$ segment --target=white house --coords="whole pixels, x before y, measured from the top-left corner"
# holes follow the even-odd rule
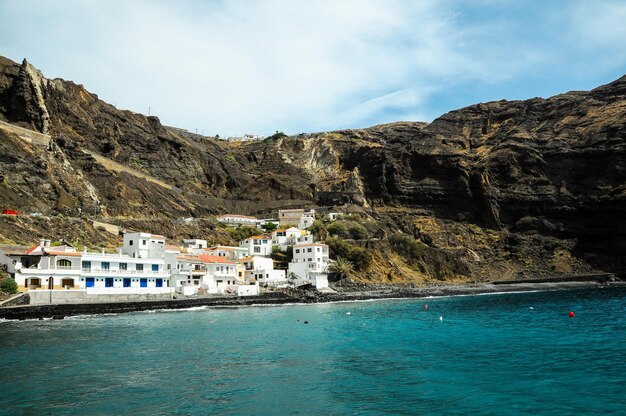
[[[217,221],[225,224],[231,226],[240,226],[240,225],[253,227],[257,227],[258,219],[252,216],[239,215],[235,214],[226,214],[215,217]]]
[[[73,247],[65,246],[50,247],[50,240],[41,239],[39,246],[34,246],[24,251],[17,247],[10,249],[3,249],[2,262],[6,266],[8,273],[13,273],[19,290],[44,288],[45,289],[58,289],[78,287],[81,273],[80,255]]]
[[[206,269],[206,272],[202,278],[202,282],[209,293],[228,293],[237,294],[237,285],[244,282],[237,282],[237,272],[235,263],[222,257],[205,254],[201,254],[197,256],[202,262]]]
[[[121,250],[121,253],[136,258],[163,258],[165,247],[165,237],[160,235],[155,235],[148,233],[136,232],[134,233],[128,233],[124,234],[124,243]]]
[[[300,209],[286,209],[284,210],[279,210],[279,221],[281,227],[292,225],[292,226],[296,226],[300,229],[305,229],[311,226],[315,219],[315,210],[313,209],[308,210]]]
[[[170,273],[166,268],[163,256],[155,257],[138,257],[144,254],[142,249],[130,254],[122,254],[121,250],[117,254],[86,252],[81,253],[81,275],[78,287],[94,293],[170,293]]]
[[[207,240],[199,239],[184,239],[183,242],[182,247],[187,250],[188,253],[196,253],[204,250],[207,249],[208,245]]]
[[[252,236],[240,242],[239,246],[248,250],[248,256],[255,256],[259,255],[264,256],[269,256],[272,252],[272,240],[271,235],[267,234],[268,235],[260,235]]]
[[[255,281],[262,286],[270,286],[274,287],[279,286],[285,286],[287,283],[285,270],[275,270],[274,267],[273,260],[270,258],[258,256],[244,257],[241,260],[245,268],[245,280],[249,282],[251,281]]]
[[[202,279],[208,270],[203,263],[197,256],[189,255],[182,255],[179,253],[166,254],[167,261],[167,265],[170,271],[171,286],[176,288],[176,290],[181,292],[186,295],[196,294],[201,285]]]
[[[242,247],[237,247],[217,245],[206,249],[202,251],[202,254],[208,254],[229,259],[230,260],[236,260],[240,258],[244,257],[248,255],[248,248]]]
[[[309,232],[305,230],[301,230],[295,227],[292,227],[287,229],[278,229],[272,232],[272,246],[278,246],[282,250],[286,250],[288,246],[292,246],[297,244],[312,243],[314,242],[314,236]]]
[[[296,284],[300,285],[307,284],[311,284],[319,289],[328,287],[328,281],[327,270],[329,263],[329,250],[328,245],[320,243],[311,243],[309,244],[298,244],[293,247],[293,260],[289,263],[288,270],[288,274],[294,273],[297,277]]]

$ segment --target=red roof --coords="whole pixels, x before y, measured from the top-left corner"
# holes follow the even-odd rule
[[[80,257],[81,255],[82,254],[77,252],[73,252],[53,251],[48,251],[47,249],[46,253],[50,255],[61,256]]]
[[[230,264],[234,264],[234,263],[222,257],[212,255],[204,254],[199,254],[198,257],[202,262],[209,263],[217,263]]]

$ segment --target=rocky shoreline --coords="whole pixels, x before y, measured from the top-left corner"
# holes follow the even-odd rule
[[[53,319],[62,319],[69,316],[137,312],[141,311],[171,309],[184,309],[196,307],[235,307],[296,304],[305,304],[386,299],[402,299],[485,294],[515,292],[557,290],[604,287],[626,287],[626,282],[600,282],[599,281],[570,281],[507,283],[500,284],[484,283],[453,285],[413,286],[407,285],[370,285],[355,283],[335,287],[336,291],[326,293],[310,290],[291,289],[269,293],[260,296],[242,297],[213,297],[135,302],[121,302],[78,304],[61,304],[30,306],[16,306],[0,308],[0,320]]]

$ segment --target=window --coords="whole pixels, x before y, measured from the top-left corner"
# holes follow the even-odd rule
[[[57,265],[58,267],[62,268],[66,268],[66,269],[71,267],[71,263],[69,260],[65,259],[60,259],[62,260],[58,260]]]
[[[143,271],[143,264],[136,264],[136,270],[139,271]]]
[[[314,260],[312,258],[308,258],[308,261],[311,262]]]
[[[132,246],[134,242],[132,241],[134,240],[130,240],[129,242],[129,246]]]
[[[159,265],[157,264],[153,264],[151,269],[153,273],[154,272],[158,272],[159,270]]]
[[[104,270],[109,270],[110,268],[110,262],[102,262],[101,265],[101,269]]]
[[[295,251],[298,255],[300,253],[300,249],[296,249]]]
[[[147,245],[147,240],[142,240],[142,245],[145,245],[143,246]]]
[[[320,248],[318,246],[317,248],[317,252],[320,252]]]
[[[82,261],[82,268],[86,270],[90,270],[91,268],[91,262],[89,261]]]
[[[127,270],[127,263],[120,263],[119,266],[119,270]]]
[[[260,251],[260,247],[254,247],[254,253],[260,253],[261,249]]]
[[[312,252],[312,248],[308,248],[307,251],[307,252],[311,253],[309,252]]]

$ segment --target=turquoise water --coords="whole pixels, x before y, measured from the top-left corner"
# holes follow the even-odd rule
[[[220,414],[245,415],[423,414],[468,415],[513,414],[571,415],[576,414],[626,414],[626,289],[598,289],[430,299],[231,309],[213,309],[82,317],[59,321],[0,322],[0,414],[197,415]],[[570,309],[577,314],[573,320],[567,316]]]

